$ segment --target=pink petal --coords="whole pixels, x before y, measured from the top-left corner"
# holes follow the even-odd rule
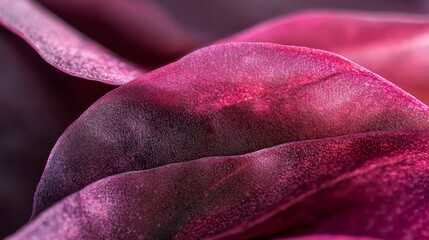
[[[27,0],[2,0],[0,3],[0,23],[24,39],[50,64],[71,75],[87,79],[99,81],[110,84],[119,85],[129,82],[142,75],[141,70],[119,59],[111,53],[96,43],[81,34],[44,9],[35,2]]]
[[[429,125],[428,108],[398,88],[374,74],[336,55],[312,49],[269,44],[247,43],[237,43],[209,47],[197,51],[174,63],[150,73],[138,80],[117,89],[104,97],[87,110],[61,137],[52,151],[35,196],[34,215],[70,194],[97,180],[111,175],[134,170],[148,169],[176,162],[182,162],[209,156],[241,154],[287,142],[382,130],[416,130],[427,129]]]
[[[102,1],[96,0],[38,0],[44,5],[81,31],[106,46],[125,57],[143,65],[153,67],[168,62],[189,52],[198,45],[196,41],[184,30],[168,16],[155,4],[148,1],[122,0],[106,0]]]
[[[427,79],[429,72],[429,61],[427,57],[429,53],[429,16],[380,13],[376,14],[353,12],[308,12],[295,15],[281,17],[261,24],[220,42],[250,41],[255,42],[269,42],[288,45],[295,45],[316,48],[338,53],[382,76],[409,92],[425,103],[429,104],[429,83]]]
[[[236,157],[214,157],[170,165],[144,171],[130,172],[103,179],[68,197],[43,213],[10,239],[204,239],[248,239],[256,237],[267,239],[280,230],[284,230],[280,236],[291,235],[304,229],[303,234],[334,234],[392,239],[427,239],[429,196],[428,187],[429,159],[428,148],[429,132],[380,132],[351,135],[329,139],[295,142]],[[321,223],[310,230],[305,229],[307,221]],[[305,228],[297,226],[301,219]],[[307,209],[307,202],[316,203]],[[321,211],[314,214],[312,207]]]

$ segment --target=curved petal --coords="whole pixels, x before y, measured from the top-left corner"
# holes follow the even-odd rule
[[[159,8],[156,4],[149,1],[121,0],[106,0],[102,1],[96,0],[37,0],[42,4],[84,33],[123,56],[146,67],[153,67],[175,59],[189,52],[199,45],[195,40]]]
[[[326,50],[340,54],[378,74],[391,81],[424,102],[429,104],[429,82],[427,78],[429,74],[429,61],[427,57],[429,53],[429,16],[420,15],[379,13],[375,14],[354,12],[308,12],[295,15],[281,17],[264,23],[219,42],[234,42],[238,41],[253,42],[269,42],[288,45],[304,46]]]
[[[269,44],[247,43],[237,43],[209,47],[196,51],[177,62],[147,74],[142,78],[119,88],[104,97],[90,108],[63,134],[52,151],[35,196],[34,215],[40,212],[66,196],[101,178],[127,171],[146,169],[176,162],[182,162],[208,156],[231,155],[241,154],[287,142],[380,130],[416,130],[427,129],[429,125],[428,108],[390,83],[354,64],[336,55],[312,49]]]
[[[327,215],[318,215],[311,217],[327,227],[303,233],[310,234],[317,232],[392,239],[424,239],[429,223],[427,216],[429,205],[427,200],[429,183],[427,176],[429,172],[429,132],[381,132],[350,135],[336,138],[289,143],[245,155],[232,157],[214,157],[164,166],[159,168],[116,175],[99,181],[68,197],[42,214],[10,239],[215,239],[249,239],[257,236],[265,239],[276,230],[283,229],[292,232],[297,229],[294,224],[311,213],[302,203],[312,198],[320,208],[341,207],[341,211],[328,211]],[[289,214],[288,210],[302,204],[300,209]],[[283,221],[273,221],[278,217]]]
[[[379,165],[357,171],[354,176],[342,178],[327,185],[315,192],[306,196],[265,222],[247,232],[226,239],[247,239],[251,236],[268,236],[272,238],[299,235],[310,233],[325,234],[340,234],[362,236],[372,236],[385,239],[400,239],[423,240],[428,238],[429,219],[428,188],[429,184],[428,175],[428,153],[423,152],[412,156],[407,154],[400,156],[395,160],[385,158]],[[426,147],[427,141],[419,143]]]
[[[142,70],[121,60],[105,49],[96,43],[82,35],[33,1],[25,0],[2,0],[0,3],[0,23],[27,41],[40,55],[44,59],[50,64],[67,73],[81,78],[99,81],[114,85],[120,85],[129,82],[142,75]]]

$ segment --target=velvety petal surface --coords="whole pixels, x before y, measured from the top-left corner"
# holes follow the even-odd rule
[[[27,41],[48,63],[69,74],[82,78],[99,81],[110,84],[119,85],[129,82],[142,75],[142,70],[116,57],[112,53],[75,30],[35,2],[28,0],[2,0],[0,3],[0,23]]]
[[[287,142],[380,130],[427,130],[429,121],[427,107],[389,82],[341,57],[327,52],[312,49],[260,43],[235,43],[209,47],[197,51],[172,64],[147,74],[142,78],[115,90],[94,104],[63,134],[52,151],[35,196],[34,211],[35,215],[70,194],[101,178],[128,171],[152,168],[176,162],[182,162],[209,156],[242,154]]]
[[[40,0],[38,1],[81,31],[105,46],[106,46],[122,56],[146,67],[154,67],[171,61],[188,53],[199,45],[193,37],[183,29],[173,20],[159,8],[157,4],[149,1],[123,0],[106,0],[102,1],[96,0]],[[174,5],[180,5],[178,2]]]
[[[379,132],[358,134],[327,139],[296,142],[282,145],[241,156],[229,157],[212,157],[183,163],[173,164],[149,170],[126,173],[103,179],[66,198],[46,211],[10,239],[223,239],[248,239],[255,236],[264,239],[281,231],[278,236],[310,234],[334,234],[392,239],[427,239],[428,220],[429,154],[429,132]]]
[[[294,15],[287,15],[261,24],[220,42],[248,41],[253,42],[269,42],[288,45],[304,46],[326,50],[340,54],[384,77],[399,86],[427,104],[429,103],[429,61],[428,57],[429,53],[429,16],[398,13],[378,13],[342,12],[324,11],[326,12],[307,12]]]

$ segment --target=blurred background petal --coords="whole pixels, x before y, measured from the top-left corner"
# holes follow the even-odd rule
[[[269,42],[281,44],[303,46],[321,49],[337,53],[365,67],[389,80],[425,103],[429,104],[429,15],[418,15],[399,13],[374,13],[346,11],[339,12],[333,11],[314,11],[287,15],[267,21],[219,42],[232,42],[236,41],[255,42]]]
[[[404,12],[425,13],[429,12],[428,1],[424,0],[373,0],[369,1],[353,0],[289,0],[285,1],[279,0],[220,0],[212,1],[190,0],[181,0],[177,1],[167,0],[151,0],[158,4],[174,19],[183,26],[185,26],[205,42],[210,42],[235,33],[241,30],[252,26],[270,18],[301,10],[326,8],[327,9],[348,9],[378,11],[397,11]],[[146,0],[133,0],[144,2]],[[65,1],[74,1],[72,0],[62,0]]]

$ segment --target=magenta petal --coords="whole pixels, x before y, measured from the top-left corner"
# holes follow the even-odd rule
[[[251,42],[268,42],[289,45],[303,46],[321,49],[337,53],[342,55],[378,74],[409,92],[425,103],[429,105],[429,82],[426,78],[429,74],[429,61],[427,57],[429,53],[429,17],[422,15],[383,13],[376,14],[353,12],[307,12],[299,14],[288,15],[263,23],[219,42],[234,42],[238,41]]]
[[[33,1],[25,0],[2,0],[0,3],[0,23],[27,41],[47,62],[61,70],[71,75],[87,79],[99,81],[110,84],[119,85],[129,82],[142,75],[141,70],[119,59],[107,50],[76,31]]]
[[[149,170],[125,173],[101,180],[68,197],[43,213],[28,226],[24,228],[10,239],[204,239],[210,237],[216,239],[239,239],[255,237],[266,239],[281,230],[288,235],[304,228],[295,225],[305,220],[319,223],[318,227],[303,232],[307,234],[334,234],[392,239],[427,239],[428,217],[429,159],[428,148],[429,132],[380,132],[359,134],[327,139],[296,142],[282,145],[241,156],[229,157],[214,157],[183,163],[173,164]],[[305,203],[317,202],[316,208],[321,212],[312,212],[314,205],[308,210]],[[275,221],[280,216],[282,221]]]
[[[35,196],[34,215],[70,194],[97,180],[119,173],[156,167],[171,163],[187,161],[209,156],[241,154],[287,142],[380,130],[416,130],[427,129],[429,125],[428,108],[398,88],[374,74],[336,55],[312,49],[259,43],[237,43],[209,47],[197,51],[174,63],[150,73],[140,79],[119,88],[104,97],[87,110],[61,137],[52,151]]]

